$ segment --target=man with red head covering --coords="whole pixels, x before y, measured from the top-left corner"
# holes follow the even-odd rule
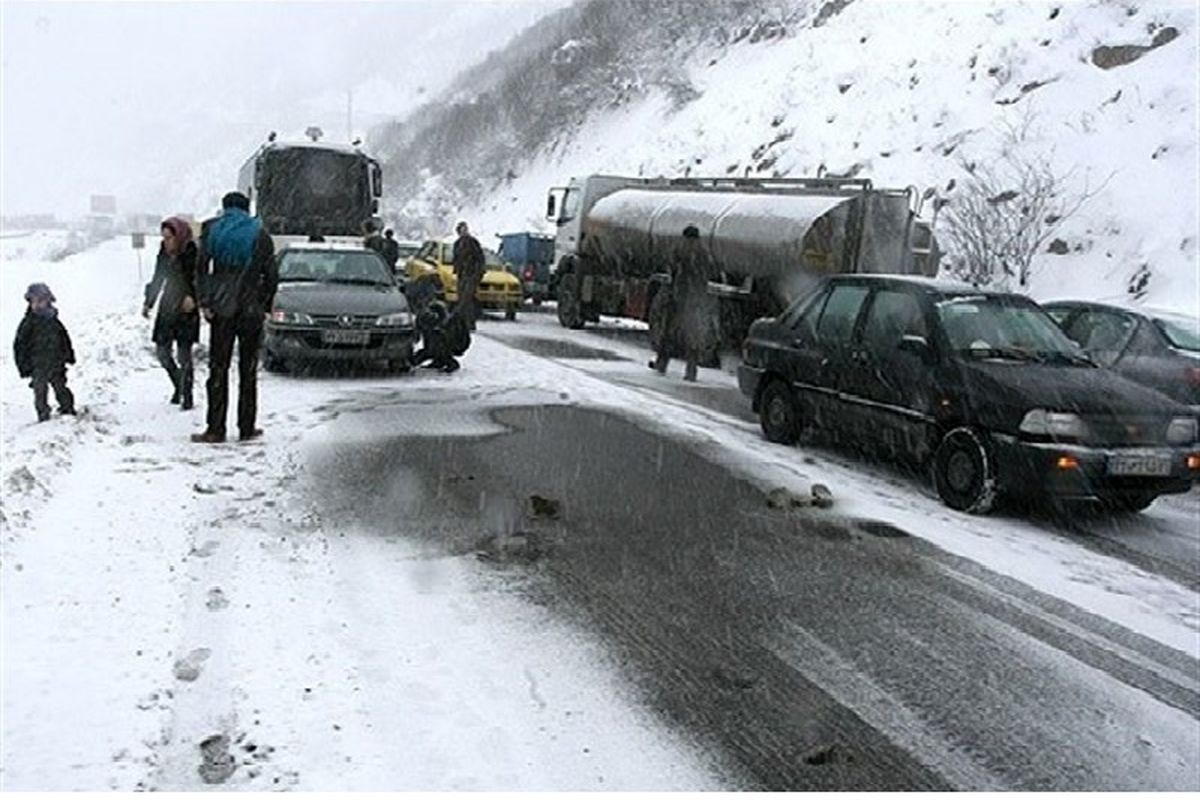
[[[162,244],[158,254],[154,275],[145,288],[144,318],[148,316],[157,298],[158,308],[152,336],[159,362],[168,373],[174,388],[170,403],[179,404],[184,411],[193,408],[193,391],[194,373],[192,349],[199,337],[199,313],[197,308],[195,283],[197,250],[189,223],[179,217],[169,217],[161,223]],[[178,363],[173,353],[172,349],[177,351]]]

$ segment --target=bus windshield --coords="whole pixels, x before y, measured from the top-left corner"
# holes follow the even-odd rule
[[[273,234],[360,234],[363,222],[373,214],[369,161],[360,154],[310,148],[290,148],[265,152],[257,164],[258,201],[257,212]]]

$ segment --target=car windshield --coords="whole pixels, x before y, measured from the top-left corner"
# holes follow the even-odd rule
[[[353,251],[322,251],[288,250],[281,256],[278,279],[282,282],[314,282],[373,285],[392,285],[394,281],[384,261],[374,253]]]
[[[994,295],[961,295],[947,298],[937,304],[938,316],[952,349],[962,355],[973,358],[995,358],[1013,360],[1060,360],[1073,363],[1088,363],[1087,358],[1042,309],[1031,302],[1017,297]]]
[[[1168,314],[1158,314],[1153,317],[1154,323],[1169,341],[1173,347],[1191,352],[1200,352],[1200,320],[1182,315]]]

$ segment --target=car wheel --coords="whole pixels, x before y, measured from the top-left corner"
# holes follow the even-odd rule
[[[996,496],[996,483],[994,461],[985,440],[981,434],[968,427],[961,427],[950,431],[943,437],[934,457],[933,469],[935,486],[942,501],[952,509],[974,514],[986,514],[994,507]]]
[[[505,309],[505,316],[506,320],[513,321],[517,318],[517,311],[516,307],[511,306]]]
[[[281,373],[285,371],[286,365],[282,359],[266,351],[263,361],[263,366],[266,371],[273,373]]]
[[[1157,499],[1157,495],[1152,493],[1138,493],[1109,498],[1105,502],[1106,509],[1118,513],[1137,513],[1146,509]]]
[[[794,444],[799,438],[803,427],[800,406],[791,388],[784,381],[776,379],[771,381],[764,389],[760,401],[760,421],[765,436],[769,441],[782,444]]]

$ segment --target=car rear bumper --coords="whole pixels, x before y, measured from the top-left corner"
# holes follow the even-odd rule
[[[364,343],[346,344],[327,343],[323,339],[324,329],[313,327],[274,326],[268,323],[265,329],[265,348],[270,355],[277,358],[289,358],[307,360],[331,360],[356,361],[405,359],[410,357],[417,337],[414,328],[391,328],[366,331],[368,340]]]
[[[992,442],[1001,489],[1015,495],[1043,494],[1066,499],[1107,499],[1149,494],[1185,493],[1200,476],[1200,469],[1189,468],[1189,457],[1200,466],[1200,446],[1185,448],[1165,446],[1159,447],[1095,448],[1071,445],[1024,442],[1011,436],[993,435]],[[1144,474],[1150,471],[1129,467],[1131,461],[1143,466],[1152,463],[1166,467],[1161,474]]]

